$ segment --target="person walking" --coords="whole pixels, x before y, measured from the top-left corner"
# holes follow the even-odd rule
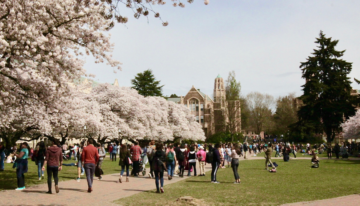
[[[279,143],[277,144],[275,144],[275,150],[276,152],[275,157],[280,157],[279,147]]]
[[[117,144],[115,143],[112,149],[112,161],[116,161],[116,159],[118,148]]]
[[[176,164],[176,155],[172,144],[169,144],[166,151],[166,162],[168,174],[168,180],[171,180],[173,177]]]
[[[247,157],[247,153],[248,147],[246,142],[244,142],[243,147],[244,159],[248,158]]]
[[[206,156],[206,152],[204,150],[203,146],[199,146],[198,150],[199,148],[199,151],[197,153],[197,158],[199,162],[200,174],[199,176],[205,176],[205,168]]]
[[[149,165],[152,165],[153,160],[153,156],[156,150],[155,149],[155,142],[153,139],[149,144],[149,146],[147,150],[147,155],[149,163]],[[151,166],[150,167],[149,178],[154,178],[154,173]]]
[[[109,146],[108,149],[109,147],[110,160],[113,160],[113,152],[112,154],[113,149],[113,145],[111,142]]]
[[[270,163],[273,169],[274,168],[275,168],[271,160],[272,152],[272,150],[271,143],[270,143],[265,153],[265,159],[266,157],[265,165],[265,169],[268,170],[268,163]]]
[[[220,145],[218,142],[216,145],[215,143],[215,148],[213,150],[213,158],[212,165],[211,182],[214,183],[219,183],[216,178],[216,175],[221,163],[220,152]]]
[[[16,154],[16,150],[15,149],[14,155],[17,159],[16,160],[16,164],[13,165],[16,167],[17,182],[18,188],[15,190],[20,191],[25,189],[25,178],[24,173],[27,173],[28,169],[28,163],[29,147],[27,143],[28,142],[25,142],[21,144],[20,149],[21,149],[19,153],[20,154]]]
[[[78,174],[77,178],[77,182],[80,182],[81,177],[79,176],[84,175],[84,165],[82,163],[82,152],[84,147],[84,143],[81,143],[81,145],[78,145],[77,152],[76,151],[77,167]]]
[[[339,159],[340,147],[338,143],[337,142],[334,148],[334,150],[336,157],[336,159]]]
[[[104,160],[106,156],[105,145],[103,144],[100,145],[102,146],[98,149],[99,157],[99,161],[97,165],[98,168],[101,169],[102,169],[102,165],[103,161]],[[99,180],[103,179],[102,178],[101,174],[100,173]]]
[[[197,176],[196,169],[196,158],[197,160],[195,150],[193,146],[192,147],[191,145],[190,150],[188,154],[188,159],[189,165],[188,176],[192,176],[189,174],[191,173],[191,169],[194,168],[194,176]]]
[[[239,156],[241,153],[241,152],[240,148],[236,145],[234,145],[231,152],[231,159],[232,157],[231,163],[231,167],[232,167],[235,179],[235,180],[234,184],[238,184],[242,183],[240,181],[240,177],[238,173],[239,160]]]
[[[139,167],[139,162],[140,156],[142,153],[142,151],[139,145],[138,145],[139,143],[137,141],[133,144],[135,145],[131,147],[130,152],[132,156],[133,168],[133,170],[132,175],[133,173],[135,177],[138,177]]]
[[[4,167],[5,155],[5,145],[4,147],[3,142],[0,142],[0,171],[4,171]]]
[[[185,146],[186,145],[182,144],[179,150],[177,158],[179,166],[179,171],[180,169],[179,176],[179,177],[183,177],[184,172],[186,163],[185,153],[186,151]]]
[[[40,181],[43,176],[44,178],[44,170],[42,170],[43,167],[46,154],[46,150],[45,143],[42,141],[41,141],[36,149],[35,154],[35,160],[38,167],[38,177]]]
[[[94,141],[93,139],[88,139],[88,143],[86,147],[84,147],[81,158],[82,162],[82,165],[84,165],[86,175],[88,184],[88,192],[91,193],[92,191],[93,178],[95,170],[95,166],[99,160],[99,156],[98,151],[93,145]]]
[[[331,159],[332,157],[332,150],[331,143],[330,143],[327,148],[327,153],[328,159]]]
[[[166,155],[164,151],[163,150],[163,144],[161,143],[157,143],[156,146],[156,151],[153,158],[153,168],[155,175],[155,183],[157,191],[157,193],[164,193],[163,185],[164,181],[163,177],[164,173],[164,171],[166,168],[164,162],[165,164],[166,159]],[[160,186],[159,184],[160,182]]]
[[[129,168],[130,162],[129,164],[130,153],[128,149],[126,144],[122,144],[120,149],[119,160],[119,166],[121,166],[121,170],[120,174],[119,183],[122,183],[122,177],[126,167],[126,182],[129,182]],[[151,165],[150,163],[150,168],[152,168]]]
[[[45,171],[45,165],[47,165],[47,169],[48,181],[47,179],[48,185],[48,194],[52,194],[52,176],[53,176],[55,183],[55,187],[56,193],[59,193],[58,180],[58,173],[60,170],[61,172],[63,159],[62,154],[62,149],[57,146],[58,144],[57,140],[55,140],[51,142],[51,146],[47,149],[46,153],[46,157],[41,171]]]

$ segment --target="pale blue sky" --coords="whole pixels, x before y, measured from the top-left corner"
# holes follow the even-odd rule
[[[353,63],[353,70],[350,77],[360,77],[360,11],[360,1],[356,0],[249,0],[210,0],[210,4],[205,6],[202,0],[196,0],[192,5],[187,3],[185,8],[174,7],[169,4],[162,6],[153,6],[154,10],[159,11],[163,19],[169,22],[169,26],[164,27],[158,19],[149,16],[149,21],[145,18],[135,19],[131,10],[122,7],[122,13],[129,17],[129,21],[126,25],[118,24],[111,30],[112,40],[115,45],[113,57],[123,63],[122,70],[114,74],[113,69],[105,64],[94,64],[92,58],[87,57],[85,68],[88,72],[96,75],[95,81],[112,83],[116,77],[121,86],[131,86],[131,81],[137,73],[142,72],[147,69],[152,69],[156,77],[163,85],[163,95],[169,95],[174,93],[178,95],[186,95],[192,85],[212,97],[213,93],[214,80],[219,73],[225,80],[231,70],[235,70],[238,79],[241,83],[243,96],[252,91],[257,91],[270,94],[276,97],[293,92],[301,96],[301,86],[304,82],[299,68],[300,62],[305,61],[316,46],[314,42],[321,29],[329,37],[340,40],[337,49],[342,50],[346,49],[344,59]],[[353,84],[354,88],[360,88],[360,85]]]

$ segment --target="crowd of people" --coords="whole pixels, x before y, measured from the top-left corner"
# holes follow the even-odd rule
[[[164,173],[167,172],[167,179],[170,180],[177,176],[181,178],[184,177],[184,172],[187,171],[187,176],[205,176],[205,165],[210,164],[212,169],[211,172],[211,183],[219,183],[217,179],[217,171],[222,168],[231,167],[233,171],[235,184],[241,183],[238,171],[239,160],[242,156],[245,160],[249,155],[255,156],[263,152],[265,159],[265,169],[271,172],[276,172],[276,165],[271,160],[273,150],[275,153],[275,157],[283,157],[284,162],[289,161],[289,155],[292,154],[296,158],[297,151],[312,156],[311,161],[313,168],[319,168],[319,159],[317,155],[326,151],[330,159],[333,152],[338,159],[340,154],[348,153],[358,148],[358,144],[343,145],[335,144],[335,147],[328,147],[325,143],[320,145],[280,143],[255,143],[251,144],[246,142],[233,144],[232,143],[220,144],[188,144],[170,143],[165,145],[159,142],[150,141],[148,145],[142,145],[142,148],[136,140],[130,144],[109,143],[106,149],[104,144],[97,144],[92,138],[86,141],[69,147],[65,144],[61,145],[58,140],[50,141],[46,146],[44,142],[39,142],[36,146],[34,151],[26,142],[20,144],[19,150],[16,145],[10,149],[12,152],[5,154],[5,147],[0,142],[0,170],[4,170],[4,160],[12,162],[16,172],[18,187],[16,190],[21,190],[25,189],[25,174],[28,169],[28,158],[35,162],[37,166],[39,181],[44,177],[44,171],[47,171],[48,193],[52,194],[52,179],[54,179],[56,193],[59,193],[58,180],[58,174],[62,169],[63,166],[77,166],[77,181],[80,182],[80,176],[85,174],[88,185],[88,192],[91,193],[93,189],[93,179],[95,174],[101,181],[102,173],[101,165],[109,152],[111,161],[115,161],[118,154],[119,166],[121,167],[119,183],[123,183],[123,176],[126,171],[126,177],[125,181],[130,182],[129,177],[132,176],[136,177],[146,169],[144,165],[147,161],[150,166],[149,178],[155,179],[156,188],[158,193],[164,193],[163,185],[164,183]],[[72,154],[76,162],[68,164],[64,163],[64,159],[71,159]],[[200,171],[196,171],[198,163]],[[129,168],[132,167],[131,173]]]

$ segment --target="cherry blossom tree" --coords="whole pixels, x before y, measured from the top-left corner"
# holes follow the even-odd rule
[[[354,116],[350,117],[347,121],[340,125],[342,126],[344,138],[349,139],[355,139],[360,138],[360,110],[358,110]]]

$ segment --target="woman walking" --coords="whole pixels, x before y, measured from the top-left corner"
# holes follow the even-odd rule
[[[44,170],[43,172],[42,168],[44,164],[44,160],[46,155],[46,150],[45,143],[42,141],[41,141],[38,146],[37,148],[36,146],[36,151],[34,155],[35,155],[36,161],[37,166],[38,164],[38,177],[40,181],[42,176],[43,178],[44,176]]]
[[[26,189],[25,188],[25,179],[24,172],[25,174],[28,170],[28,163],[29,147],[27,143],[25,142],[21,144],[20,149],[21,149],[19,154],[14,154],[15,157],[16,155],[16,164],[13,165],[16,166],[17,183],[18,187],[16,190],[18,191]]]
[[[104,160],[106,156],[105,145],[103,144],[101,144],[101,146],[98,150],[99,156],[99,160],[98,165],[97,165],[99,169],[101,169],[103,161]],[[100,173],[99,180],[103,179],[102,178],[101,174]]]
[[[80,176],[83,175],[84,175],[84,167],[83,167],[81,159],[83,147],[84,145],[83,141],[80,146],[79,144],[77,150],[76,154],[77,164],[77,169],[78,173],[77,182],[80,182]]]
[[[205,152],[203,147],[201,146],[200,145],[199,150],[197,153],[197,158],[199,162],[200,171],[200,175],[198,176],[205,176],[205,168],[206,156],[206,152]]]
[[[174,174],[175,167],[176,163],[176,155],[172,144],[169,144],[166,151],[166,160],[168,175],[168,180],[171,180]]]
[[[43,165],[42,170],[45,171],[45,165],[47,164],[48,187],[48,194],[52,194],[52,176],[53,176],[55,183],[55,187],[56,193],[59,193],[58,180],[58,172],[61,171],[63,158],[62,157],[62,149],[57,146],[58,144],[57,140],[55,140],[51,143],[51,147],[47,150],[46,154],[46,158]]]
[[[183,177],[184,172],[186,163],[185,154],[186,151],[185,146],[183,143],[180,148],[177,160],[178,160],[179,170],[180,170],[179,177]]]
[[[121,166],[121,170],[120,174],[119,183],[122,183],[122,177],[126,167],[126,182],[129,182],[129,163],[130,153],[128,149],[126,144],[122,144],[120,149],[119,160],[119,165]]]
[[[192,176],[190,175],[192,167],[194,168],[194,176],[197,176],[196,169],[196,156],[195,149],[192,145],[190,148],[190,152],[188,154],[188,159],[189,165],[188,176]]]
[[[165,164],[164,164],[166,160],[165,156],[165,152],[163,150],[163,144],[161,143],[157,143],[156,146],[156,151],[153,158],[153,170],[155,174],[155,181],[157,192],[158,193],[164,193],[163,184],[164,180],[163,178],[164,170],[166,169]],[[160,183],[160,188],[159,185],[159,181]]]
[[[235,179],[235,180],[234,184],[238,184],[242,183],[240,181],[240,177],[238,173],[239,160],[239,156],[241,153],[241,152],[240,148],[236,145],[234,145],[232,149],[231,156],[232,160],[231,163],[231,167],[232,167]]]

